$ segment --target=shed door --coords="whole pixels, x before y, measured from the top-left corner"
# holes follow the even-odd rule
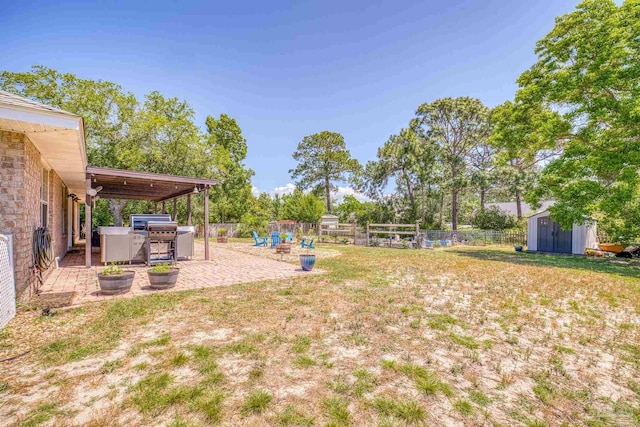
[[[572,253],[572,230],[567,230],[569,231],[562,230],[559,224],[553,221],[554,227],[554,252],[563,253]]]
[[[538,243],[537,250],[543,252],[553,252],[554,248],[553,242],[554,226],[554,222],[548,217],[541,217],[537,219],[538,223]]]

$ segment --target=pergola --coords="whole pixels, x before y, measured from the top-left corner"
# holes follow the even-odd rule
[[[173,200],[174,207],[173,211],[175,216],[176,199],[183,196],[187,196],[187,217],[188,225],[191,225],[191,195],[197,193],[204,192],[204,222],[205,260],[209,260],[209,226],[208,222],[209,214],[209,188],[216,184],[215,180],[199,178],[142,172],[87,166],[86,171],[86,181],[85,228],[88,232],[85,244],[85,260],[87,268],[91,266],[91,206],[95,191],[99,189],[98,196],[103,199],[127,199],[152,201],[157,203],[161,202],[164,213],[166,201]]]

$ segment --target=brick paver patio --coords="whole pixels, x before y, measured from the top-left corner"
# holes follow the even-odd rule
[[[69,296],[71,306],[97,301],[120,298],[130,298],[135,296],[161,292],[173,292],[194,289],[200,289],[266,280],[279,279],[321,273],[322,271],[316,269],[312,272],[303,272],[299,266],[285,262],[281,262],[233,250],[222,244],[211,243],[211,256],[209,261],[204,261],[204,243],[196,240],[195,255],[191,260],[178,261],[180,272],[176,286],[168,290],[159,291],[150,289],[146,272],[147,266],[142,264],[123,265],[124,269],[137,272],[130,292],[118,295],[104,295],[100,293],[96,273],[103,268],[98,252],[93,254],[93,267],[87,269],[84,265],[84,252],[66,254],[59,267],[51,273],[41,288],[41,294],[43,298],[65,295]]]

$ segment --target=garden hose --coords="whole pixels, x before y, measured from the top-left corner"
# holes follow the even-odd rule
[[[39,227],[34,230],[33,241],[33,250],[34,268],[40,285],[36,289],[36,294],[39,293],[40,286],[42,286],[44,281],[42,273],[48,269],[51,264],[53,256],[52,254],[51,237],[46,228]]]

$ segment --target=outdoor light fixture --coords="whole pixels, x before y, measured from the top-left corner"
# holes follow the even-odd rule
[[[195,194],[199,193],[199,190],[197,186],[198,185],[194,186],[194,187],[193,193],[197,193]]]
[[[124,185],[127,185],[126,178],[124,181]]]
[[[150,183],[150,187],[153,187],[153,183]]]

